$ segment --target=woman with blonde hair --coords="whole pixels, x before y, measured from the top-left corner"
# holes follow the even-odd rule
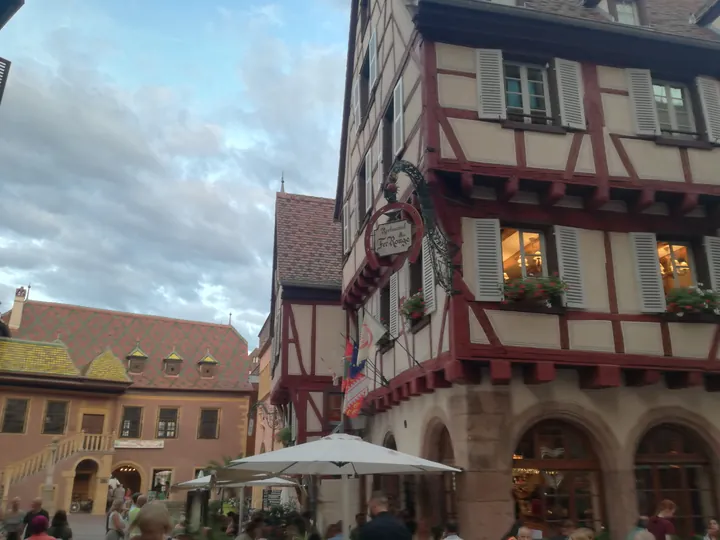
[[[106,535],[105,540],[120,540],[124,537],[126,529],[126,524],[122,516],[122,514],[124,507],[124,501],[121,499],[116,499],[112,502],[111,507],[106,519]]]
[[[595,535],[594,531],[588,528],[580,528],[573,531],[570,535],[570,540],[594,540]]]
[[[134,538],[138,540],[165,540],[172,530],[170,515],[165,505],[159,502],[151,502],[142,507],[135,518],[135,525],[140,534]]]

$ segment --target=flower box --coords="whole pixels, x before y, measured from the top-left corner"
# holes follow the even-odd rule
[[[713,313],[703,312],[681,313],[665,312],[662,318],[668,322],[687,323],[720,324],[720,315]]]
[[[549,302],[540,302],[532,300],[524,300],[509,302],[501,304],[501,309],[508,311],[528,312],[560,315],[566,313],[566,307],[562,305],[561,298],[551,299]]]
[[[567,289],[567,284],[556,274],[549,277],[531,277],[509,280],[502,285],[502,291],[505,298],[502,303],[503,309],[518,311],[561,314],[565,312],[565,308],[562,303],[562,295]]]
[[[702,289],[702,283],[697,286],[674,288],[667,293],[666,298],[667,312],[663,315],[664,319],[670,322],[703,323],[720,323],[720,295],[709,289]]]
[[[420,290],[406,299],[402,302],[401,313],[409,324],[411,328],[420,323],[421,323],[425,315],[425,301],[423,292],[421,288]]]

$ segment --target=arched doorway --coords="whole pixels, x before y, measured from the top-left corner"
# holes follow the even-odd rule
[[[78,463],[75,469],[75,476],[73,480],[72,495],[72,501],[70,507],[71,512],[81,512],[88,513],[92,511],[93,501],[96,493],[97,487],[99,466],[97,462],[91,459],[84,459]]]
[[[674,520],[678,535],[682,538],[689,538],[696,534],[703,534],[708,520],[716,515],[717,501],[707,445],[696,433],[684,427],[671,424],[661,424],[649,430],[640,441],[635,458],[636,494],[640,514],[653,515],[660,502],[666,499],[672,500],[677,506]]]
[[[458,517],[457,508],[457,479],[455,473],[444,473],[440,475],[430,475],[420,476],[419,488],[417,493],[421,509],[420,514],[430,527],[441,527],[450,522],[456,522]],[[451,466],[455,464],[454,448],[448,428],[438,419],[431,422],[425,446],[425,452],[428,459]]]
[[[116,479],[124,488],[129,489],[132,494],[137,493],[141,491],[142,482],[140,473],[134,465],[127,464],[125,465],[116,466],[112,473],[112,477]]]
[[[552,420],[547,420],[534,425],[521,437],[513,456],[513,493],[519,518],[533,529],[542,531],[544,537],[554,536],[564,521],[571,521],[577,526],[599,530],[603,522],[603,504],[600,463],[587,436],[579,429],[565,422]]]

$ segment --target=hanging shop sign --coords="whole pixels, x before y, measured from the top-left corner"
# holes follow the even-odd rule
[[[374,239],[374,247],[375,251],[379,257],[383,257],[408,252],[412,246],[412,226],[410,222],[406,220],[399,220],[385,223],[378,226],[375,232]]]

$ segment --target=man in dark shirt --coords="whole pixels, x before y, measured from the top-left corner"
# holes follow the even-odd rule
[[[38,516],[43,516],[49,520],[49,513],[42,508],[42,499],[37,498],[32,501],[31,506],[31,510],[27,512],[23,520],[25,527],[24,539],[27,539],[31,534],[29,526],[33,519]]]
[[[381,492],[374,492],[368,503],[371,520],[360,528],[359,533],[359,540],[412,540],[411,533],[402,521],[393,516],[389,511],[389,502],[387,496]]]
[[[670,540],[670,537],[676,534],[674,525],[670,520],[674,515],[676,510],[676,506],[674,502],[670,500],[663,500],[660,504],[656,516],[650,517],[647,527],[648,531],[653,534],[656,540]]]

